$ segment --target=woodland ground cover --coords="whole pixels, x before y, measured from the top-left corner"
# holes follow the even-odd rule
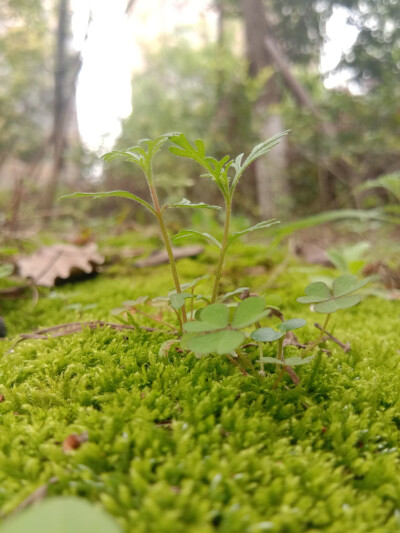
[[[326,344],[332,354],[320,352],[310,364],[298,368],[301,383],[295,388],[286,378],[272,391],[276,376],[273,371],[264,378],[242,376],[225,356],[207,356],[201,359],[171,350],[167,357],[159,358],[158,349],[168,335],[141,331],[120,332],[109,329],[97,329],[49,340],[25,340],[8,352],[17,334],[64,322],[95,319],[110,320],[110,310],[129,298],[166,293],[171,285],[168,265],[136,271],[128,263],[106,267],[104,274],[81,283],[63,285],[42,295],[34,309],[30,300],[10,300],[2,303],[11,338],[1,343],[0,375],[3,400],[0,404],[0,505],[3,518],[36,489],[55,477],[58,481],[49,484],[49,495],[70,494],[88,498],[116,517],[126,532],[290,532],[315,531],[394,532],[400,529],[400,485],[398,448],[400,432],[398,302],[368,296],[360,305],[334,316],[333,334],[341,340],[352,342],[348,353],[333,343]],[[269,290],[283,298],[281,309],[286,319],[302,316],[308,321],[301,340],[314,339],[316,315],[297,302],[312,275],[329,273],[319,267],[305,268],[293,259],[276,278]],[[274,271],[260,273],[253,267],[271,265],[265,245],[234,244],[227,264],[224,291],[247,284],[257,291]],[[209,247],[200,258],[180,260],[178,268],[183,280],[206,274],[215,251]],[[69,435],[88,431],[88,440],[76,450],[64,453],[62,444]],[[132,234],[107,239],[103,244],[118,247],[132,242]],[[289,355],[298,355],[296,347],[287,347]],[[143,238],[135,236],[136,242],[143,246]],[[284,252],[280,250],[275,257],[280,260]]]

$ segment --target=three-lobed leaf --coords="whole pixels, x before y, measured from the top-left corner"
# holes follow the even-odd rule
[[[366,278],[359,281],[355,275],[343,274],[334,280],[331,289],[323,282],[315,282],[306,287],[305,292],[306,296],[300,297],[296,300],[301,303],[315,304],[313,309],[317,312],[329,314],[339,310],[349,308],[359,303],[361,299],[358,295],[352,295],[352,293],[366,285],[372,278]]]

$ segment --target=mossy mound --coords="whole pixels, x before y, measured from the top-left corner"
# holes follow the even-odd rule
[[[330,343],[331,357],[321,352],[310,365],[298,368],[302,383],[294,389],[289,380],[272,390],[276,377],[273,372],[266,377],[243,377],[224,356],[198,358],[172,350],[167,358],[158,357],[159,346],[168,336],[140,331],[125,333],[103,328],[49,340],[26,340],[7,353],[12,341],[3,341],[0,365],[0,392],[5,398],[0,404],[0,505],[4,517],[37,488],[56,476],[57,482],[49,485],[49,494],[78,495],[97,503],[117,518],[127,533],[196,533],[319,532],[387,533],[400,531],[400,474],[398,449],[400,442],[399,303],[369,298],[355,308],[334,316],[335,335],[353,345],[349,353]],[[131,277],[102,276],[84,283],[59,287],[52,297],[43,297],[33,310],[29,301],[6,302],[5,317],[13,334],[72,320],[110,319],[109,310],[127,299],[144,294],[166,293],[170,286],[168,266],[146,271],[133,271]],[[295,301],[307,283],[306,276],[291,272],[279,276],[276,290],[283,298],[285,319],[303,316],[308,322],[302,341],[316,336],[312,323],[317,317]],[[88,431],[89,439],[76,450],[64,453],[62,443],[68,435]],[[178,265],[186,278],[204,273],[208,265],[187,259]],[[67,306],[97,304],[95,308],[80,311]],[[266,279],[244,279],[255,287]]]

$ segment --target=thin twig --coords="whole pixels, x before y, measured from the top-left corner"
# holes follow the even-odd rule
[[[234,358],[233,358],[228,354],[226,354],[226,356],[230,361],[233,364],[238,367],[239,370],[244,376],[248,376],[249,375],[246,370],[242,368]]]
[[[342,342],[327,331],[324,332],[326,336],[323,340],[327,340],[329,339],[337,344],[342,348],[345,353],[349,351],[351,347],[350,343],[344,343]],[[318,323],[314,323],[314,326],[321,331],[323,330],[322,326]]]
[[[109,327],[112,329],[120,331],[125,330],[135,330],[140,329],[145,331],[154,332],[166,333],[166,331],[160,329],[142,326],[135,326],[111,323],[103,321],[89,321],[85,322],[75,322],[62,324],[39,330],[37,332],[30,334],[20,334],[19,338],[6,353],[12,352],[16,345],[20,343],[22,340],[33,339],[45,340],[51,338],[55,338],[82,331],[84,327],[88,327],[91,329],[96,329],[99,327]]]

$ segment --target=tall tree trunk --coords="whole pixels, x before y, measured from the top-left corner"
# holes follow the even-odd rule
[[[58,9],[58,17],[56,47],[55,67],[54,78],[54,96],[53,129],[52,143],[53,149],[51,174],[45,198],[46,207],[52,207],[56,197],[59,181],[60,174],[64,165],[65,153],[65,136],[68,117],[69,104],[71,100],[68,88],[68,60],[67,45],[69,25],[69,0],[59,0]]]
[[[277,216],[281,202],[289,193],[289,185],[286,176],[285,140],[283,138],[279,146],[275,147],[267,157],[258,159],[254,164],[260,214],[265,218]],[[250,68],[250,74],[255,77],[264,69],[273,67],[273,62],[265,46],[265,38],[274,39],[266,18],[263,2],[259,0],[240,0],[245,29],[247,52]],[[281,90],[277,82],[276,76],[272,75],[268,80],[261,95],[255,105],[254,114],[258,136],[261,141],[268,138],[284,129],[282,117],[273,107],[281,101]]]

